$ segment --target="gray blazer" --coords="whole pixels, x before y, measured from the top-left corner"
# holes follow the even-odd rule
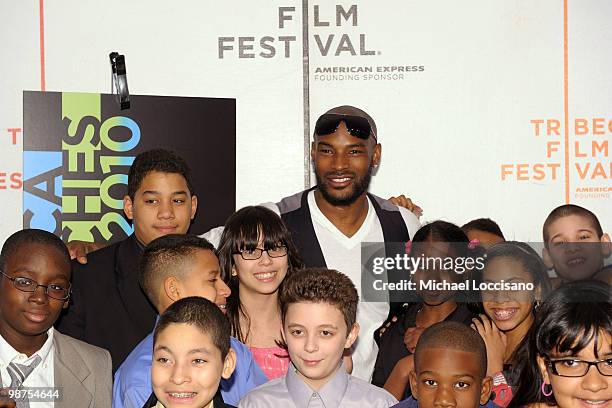
[[[61,398],[55,402],[54,407],[59,408],[87,407],[92,408],[110,408],[112,397],[112,365],[109,352],[101,348],[83,342],[62,334],[55,329],[53,340],[55,349],[54,356],[54,379],[55,387],[60,389]]]

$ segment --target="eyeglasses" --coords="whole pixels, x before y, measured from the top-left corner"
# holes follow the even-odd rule
[[[349,133],[353,136],[362,139],[368,139],[372,135],[376,141],[377,136],[369,122],[366,118],[358,116],[339,114],[323,114],[317,121],[315,127],[314,134],[321,136],[334,133],[338,128],[341,122],[344,122]]]
[[[603,360],[593,361],[585,361],[577,359],[549,359],[548,364],[551,368],[554,375],[565,377],[581,377],[586,375],[592,365],[596,366],[599,373],[605,376],[612,376],[612,358],[608,358]]]
[[[70,294],[70,286],[66,288],[60,285],[55,284],[45,285],[38,284],[37,282],[29,278],[23,277],[12,277],[6,274],[0,270],[0,273],[8,279],[12,281],[15,288],[21,291],[26,292],[35,292],[39,286],[45,288],[45,292],[48,297],[58,300],[65,300],[69,298]]]
[[[247,249],[244,249],[234,253],[235,254],[239,254],[245,260],[256,260],[262,257],[263,252],[267,253],[269,257],[274,258],[282,257],[287,255],[288,251],[286,246],[279,246],[267,249],[255,248],[251,250]]]

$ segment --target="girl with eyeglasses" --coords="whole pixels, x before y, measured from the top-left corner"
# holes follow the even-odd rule
[[[248,206],[234,213],[226,222],[217,251],[221,269],[221,275],[232,291],[227,301],[227,315],[231,323],[232,335],[249,347],[257,363],[269,379],[280,377],[286,373],[290,362],[287,352],[281,345],[281,317],[278,296],[279,290],[285,277],[302,267],[302,262],[292,241],[290,233],[279,216],[271,210],[261,206]]]
[[[527,355],[520,369],[520,383],[511,405],[513,407],[545,405],[556,405],[560,408],[610,408],[612,399],[612,288],[606,283],[594,281],[583,281],[565,284],[553,292],[539,307],[534,324],[528,335]]]

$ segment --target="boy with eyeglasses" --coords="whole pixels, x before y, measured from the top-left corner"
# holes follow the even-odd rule
[[[33,229],[18,231],[6,240],[0,253],[0,389],[0,407],[108,407],[111,403],[111,359],[108,351],[82,342],[60,333],[52,327],[63,308],[67,308],[70,295],[70,284],[71,266],[68,250],[60,239],[49,232]]]

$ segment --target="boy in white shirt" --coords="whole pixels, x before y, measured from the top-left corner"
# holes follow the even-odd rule
[[[7,239],[2,248],[0,256],[0,381],[4,396],[0,398],[0,405],[10,407],[14,401],[17,407],[95,407],[110,406],[112,384],[110,355],[107,351],[68,337],[52,328],[63,308],[69,307],[71,264],[67,248],[57,236],[42,230],[28,229],[17,232]]]

